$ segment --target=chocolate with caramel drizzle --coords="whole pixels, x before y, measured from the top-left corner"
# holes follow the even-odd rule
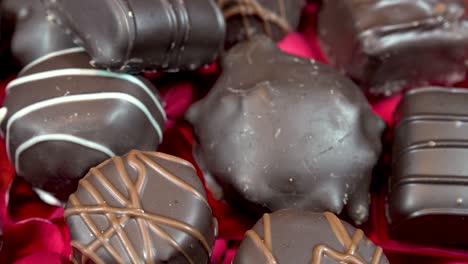
[[[313,264],[378,264],[389,263],[381,248],[375,245],[365,237],[363,231],[355,228],[341,220],[331,213],[317,213],[290,209],[286,209],[270,214],[265,214],[252,229],[248,231],[234,259],[233,264],[256,263],[278,264],[282,263]]]
[[[195,169],[189,162],[166,154],[154,152],[142,152],[134,150],[122,157],[114,157],[94,168],[81,180],[77,191],[71,195],[65,213],[66,221],[70,229],[72,241],[74,263],[186,263],[195,264],[208,262],[215,236],[216,224],[212,217],[202,184],[197,177]]]
[[[250,39],[252,37],[259,34],[264,34],[276,41],[281,40],[287,33],[296,29],[299,23],[302,8],[306,1],[303,0],[217,0],[217,4],[223,11],[227,26],[227,33],[225,47],[229,48],[239,42]]]

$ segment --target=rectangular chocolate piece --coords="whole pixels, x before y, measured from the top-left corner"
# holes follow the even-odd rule
[[[388,198],[388,214],[392,237],[420,243],[456,246],[468,246],[468,93],[467,89],[454,89],[439,87],[425,87],[408,92],[403,98],[395,112],[395,123],[393,153],[393,171],[390,181],[390,190]]]
[[[331,63],[357,81],[366,89],[375,94],[390,94],[400,90],[405,87],[412,87],[433,83],[452,84],[464,79],[466,68],[465,62],[468,58],[468,20],[465,14],[466,4],[464,0],[398,0],[394,1],[378,0],[324,0],[319,16],[319,33],[322,46]]]

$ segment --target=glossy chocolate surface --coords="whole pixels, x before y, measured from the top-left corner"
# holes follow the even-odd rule
[[[231,49],[223,59],[223,73],[209,94],[190,108],[186,117],[194,127],[199,142],[196,153],[199,164],[206,170],[207,178],[214,177],[223,189],[226,198],[273,211],[293,207],[321,212],[328,211],[338,213],[345,209],[354,221],[360,223],[368,218],[369,188],[372,171],[381,151],[380,137],[384,126],[383,121],[374,114],[359,88],[332,68],[318,62],[289,55],[280,51],[268,37],[258,37],[249,42],[242,43]]]
[[[217,0],[218,6],[222,9],[226,22],[226,27],[227,33],[225,47],[229,48],[237,43],[251,38],[256,35],[263,34],[276,41],[281,40],[287,33],[296,29],[299,23],[302,9],[306,0]]]
[[[451,84],[465,79],[466,63],[468,56],[468,22],[465,12],[466,4],[464,0],[399,0],[395,1],[375,0],[324,0],[319,16],[319,31],[322,47],[333,65],[357,81],[366,89],[373,93],[389,95],[404,88],[435,83]]]
[[[133,150],[122,157],[117,156],[93,168],[89,172],[79,183],[77,191],[71,195],[64,213],[72,240],[74,263],[183,263],[199,264],[208,263],[215,237],[216,223],[212,217],[203,186],[197,176],[195,168],[187,161],[166,154],[154,152],[142,152]]]
[[[92,0],[42,0],[46,5],[50,17],[63,28],[71,31],[75,39],[79,40],[93,58],[94,64],[98,67],[122,71],[137,71],[147,68],[173,70],[193,70],[200,66],[206,65],[216,59],[223,46],[225,35],[225,23],[221,12],[213,0],[170,1],[162,0],[133,0],[127,1],[105,0],[98,1]]]
[[[337,264],[341,263],[358,264],[385,264],[389,263],[382,250],[365,237],[363,231],[355,228],[347,223],[342,221],[332,213],[318,213],[296,210],[282,210],[271,214],[265,214],[252,229],[247,232],[233,260],[233,264],[248,264],[253,263],[264,264]]]
[[[452,89],[444,87],[425,87],[410,91],[405,95],[397,109],[395,117],[396,127],[394,133],[393,168],[389,197],[389,217],[393,237],[417,242],[461,246],[468,245],[465,238],[468,232],[465,232],[468,221],[468,166],[465,157],[468,157],[468,135],[467,131],[468,123],[468,108],[466,104],[468,97],[468,89]],[[427,227],[432,231],[427,233]]]
[[[2,23],[2,27],[9,27],[7,28],[2,28],[3,33],[8,32],[9,36],[2,36],[4,41],[10,42],[11,52],[13,56],[22,67],[36,59],[51,52],[73,47],[74,45],[70,37],[58,27],[48,21],[45,8],[39,0],[3,0],[0,5],[4,23]]]
[[[138,77],[125,74],[118,74],[90,68],[88,55],[80,49],[75,48],[50,54],[33,62],[22,71],[18,78],[8,84],[4,104],[7,113],[0,127],[5,137],[8,157],[15,166],[17,174],[25,178],[36,187],[54,193],[65,193],[67,197],[74,189],[78,180],[85,175],[89,168],[115,155],[121,155],[135,148],[143,150],[154,150],[162,140],[162,135],[165,119],[165,113],[155,88],[149,83]]]

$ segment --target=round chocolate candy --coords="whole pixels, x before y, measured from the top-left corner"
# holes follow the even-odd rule
[[[204,99],[194,104],[189,110],[187,118],[194,127],[199,142],[196,155],[200,164],[222,186],[226,199],[274,211],[286,208],[299,208],[321,212],[326,211],[340,213],[344,207],[357,224],[368,219],[369,187],[373,168],[381,152],[381,134],[385,126],[383,121],[375,115],[360,89],[348,79],[330,67],[315,61],[288,55],[279,50],[271,40],[265,37],[258,37],[249,42],[242,43],[232,48],[224,59],[223,72],[214,87]]]
[[[222,9],[226,22],[226,30],[227,30],[225,47],[229,48],[235,44],[242,41],[247,40],[258,34],[264,34],[276,41],[281,40],[287,33],[296,29],[299,24],[302,8],[305,4],[305,0],[279,0],[275,1],[269,0],[217,0],[218,6]]]
[[[198,264],[208,263],[216,233],[216,222],[211,213],[203,186],[197,176],[196,170],[189,162],[166,154],[154,152],[142,152],[134,150],[122,157],[114,157],[94,168],[80,181],[77,191],[70,196],[64,215],[69,228],[72,241],[74,263],[185,263]]]
[[[77,182],[90,168],[115,155],[121,155],[132,149],[155,150],[161,141],[165,117],[165,113],[155,88],[147,81],[131,75],[113,73],[101,70],[92,69],[89,63],[90,57],[81,49],[74,48],[69,50],[53,53],[40,58],[24,68],[18,78],[7,85],[3,112],[6,112],[1,128],[6,140],[6,147],[9,159],[14,163],[17,174],[25,178],[35,187],[57,194],[69,195],[76,187]]]
[[[51,52],[73,47],[74,45],[70,37],[63,32],[60,28],[48,21],[45,8],[39,0],[3,0],[0,5],[4,23],[2,23],[2,31],[10,36],[2,36],[6,41],[10,41],[11,51],[13,56],[22,67],[36,59]]]
[[[213,0],[170,1],[164,0],[134,0],[126,1],[104,0],[97,1],[93,0],[42,0],[46,5],[50,17],[65,29],[71,31],[75,39],[79,40],[92,57],[95,65],[99,67],[122,71],[138,71],[146,68],[175,70],[193,70],[199,67],[210,63],[217,57],[223,45],[225,36],[225,23],[221,12]]]
[[[374,244],[365,236],[362,230],[355,228],[349,224],[342,221],[332,213],[316,213],[290,209],[276,212],[270,215],[266,214],[256,224],[252,229],[247,232],[233,260],[233,264],[248,264],[252,263],[263,264],[285,264],[289,263],[304,264],[389,264],[388,260],[383,253],[382,249]]]

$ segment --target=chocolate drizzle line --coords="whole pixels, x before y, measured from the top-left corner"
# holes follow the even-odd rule
[[[321,264],[324,256],[327,256],[340,263],[347,264],[369,264],[359,255],[358,250],[359,244],[364,236],[363,230],[358,229],[351,238],[340,219],[332,213],[326,212],[324,214],[331,228],[337,239],[347,251],[344,253],[339,252],[325,245],[318,245],[314,247],[311,264]],[[267,263],[272,264],[278,264],[278,263],[272,252],[271,229],[271,222],[269,213],[263,216],[264,234],[265,239],[261,239],[259,235],[254,231],[250,230],[246,232],[246,236],[250,238],[258,249],[262,251],[267,260]],[[378,264],[382,255],[382,248],[377,247],[372,257],[371,264]]]
[[[172,237],[162,229],[161,225],[167,226],[189,234],[199,240],[209,255],[211,255],[211,249],[205,237],[197,230],[191,226],[175,219],[147,212],[142,209],[140,196],[144,189],[148,175],[146,172],[147,166],[157,171],[160,175],[181,188],[191,193],[198,199],[208,206],[207,202],[202,194],[179,178],[166,170],[146,156],[152,156],[176,162],[194,169],[191,164],[180,159],[159,153],[131,151],[128,155],[128,159],[132,167],[136,168],[137,174],[136,182],[132,182],[121,158],[115,157],[90,170],[91,174],[96,178],[123,207],[113,208],[109,206],[95,187],[85,178],[80,181],[80,185],[95,199],[97,205],[81,205],[77,196],[73,193],[69,199],[71,206],[65,210],[64,217],[79,215],[96,239],[88,245],[84,245],[76,241],[72,241],[72,246],[78,249],[82,252],[81,264],[91,260],[95,263],[105,263],[95,252],[101,247],[105,248],[118,264],[125,261],[109,243],[110,238],[116,235],[125,246],[129,259],[134,263],[140,263],[140,257],[123,229],[126,223],[134,218],[142,235],[144,254],[147,261],[154,259],[155,255],[149,235],[149,229],[157,234],[167,243],[176,249],[186,258],[189,263],[194,263],[190,257]],[[101,168],[109,163],[113,161],[120,178],[128,188],[129,197],[125,197],[116,187],[111,184],[105,176],[100,172]],[[91,219],[89,214],[102,214],[108,219],[110,226],[107,230],[101,231]]]
[[[285,32],[291,32],[291,26],[288,22],[286,16],[286,7],[285,0],[278,0],[278,5],[280,13],[279,15],[265,8],[255,0],[218,0],[217,3],[220,8],[223,9],[223,13],[226,20],[234,16],[241,16],[248,39],[251,37],[251,33],[248,29],[249,27],[248,16],[257,16],[263,21],[264,25],[264,29],[268,36],[272,37],[272,31],[270,23],[274,23]],[[230,6],[234,1],[234,5],[230,7]]]

